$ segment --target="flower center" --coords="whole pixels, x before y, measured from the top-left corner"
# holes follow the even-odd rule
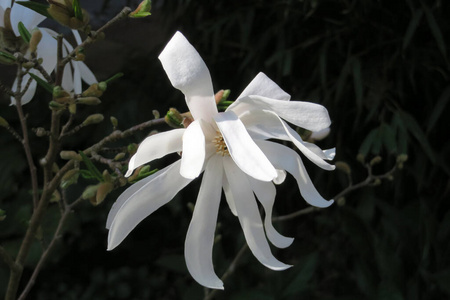
[[[227,147],[222,135],[218,130],[217,133],[213,140],[211,141],[214,145],[216,149],[216,153],[222,156],[229,155],[230,155]]]

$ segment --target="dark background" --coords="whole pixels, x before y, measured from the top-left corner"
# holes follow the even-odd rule
[[[259,71],[264,72],[297,100],[317,102],[328,108],[332,123],[330,137],[318,143],[322,148],[337,147],[337,161],[345,161],[351,166],[354,183],[365,179],[366,171],[356,158],[371,131],[375,131],[374,138],[366,156],[368,160],[379,154],[384,160],[373,169],[376,174],[386,173],[394,164],[398,155],[407,154],[409,158],[403,169],[396,172],[393,181],[383,181],[381,185],[358,190],[346,197],[344,205],[335,205],[325,210],[275,225],[282,234],[296,238],[292,246],[283,250],[273,249],[276,258],[295,267],[280,273],[263,267],[248,251],[225,284],[225,292],[218,292],[217,299],[436,299],[450,298],[449,130],[448,123],[450,88],[449,50],[449,1],[387,0],[370,0],[176,1],[154,0],[151,17],[136,20],[130,19],[115,25],[106,32],[106,39],[86,48],[86,62],[101,81],[119,72],[126,74],[108,88],[99,107],[82,108],[78,117],[80,122],[90,113],[101,111],[108,121],[110,116],[118,117],[120,130],[153,118],[152,110],[159,110],[162,115],[173,105],[183,112],[186,108],[182,94],[171,86],[157,57],[176,30],[181,31],[200,53],[210,70],[215,90],[231,88],[233,100]],[[184,238],[192,215],[186,204],[195,201],[200,179],[186,188],[167,205],[142,222],[121,245],[111,252],[106,251],[107,231],[104,227],[109,209],[121,191],[115,191],[97,208],[85,202],[75,211],[57,248],[36,282],[28,299],[202,299],[204,291],[187,273],[183,255]],[[7,217],[0,225],[0,239],[3,246],[13,254],[21,241],[31,210],[29,175],[22,147],[4,130],[0,130],[0,208],[6,210]],[[221,277],[245,241],[238,221],[223,202],[221,207],[217,232],[222,237],[215,247],[214,269]],[[348,185],[343,172],[324,172],[305,160],[309,173],[324,198],[331,198]],[[283,215],[307,207],[300,195],[293,179],[289,177],[278,189],[275,215]],[[100,1],[80,1],[90,11],[93,28],[98,28],[126,5],[136,7],[138,1]],[[83,130],[65,145],[66,150],[84,149],[112,131],[111,125],[106,121],[100,125]],[[49,96],[40,88],[34,100],[25,106],[31,128],[47,124]],[[44,240],[50,237],[60,214],[55,203],[50,208],[42,229]],[[19,129],[15,111],[4,96],[0,105],[0,115]],[[41,252],[40,246],[36,241],[23,277],[28,278]],[[36,161],[45,154],[46,140],[32,137]],[[0,294],[4,294],[8,273],[6,266],[0,261]],[[87,182],[81,182],[79,186],[69,190],[75,199]],[[155,163],[152,167],[164,167],[173,157]],[[138,143],[149,131],[126,141]],[[2,82],[6,82],[9,69],[2,66]],[[168,126],[159,126],[157,130],[167,130]],[[48,27],[58,26],[47,20]]]

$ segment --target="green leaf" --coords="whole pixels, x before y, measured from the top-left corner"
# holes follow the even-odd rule
[[[7,65],[14,64],[16,60],[15,56],[12,55],[6,52],[0,51],[0,63],[9,64]]]
[[[432,34],[436,40],[438,48],[444,57],[446,59],[447,59],[446,48],[445,42],[441,31],[432,13],[428,7],[422,2],[423,9],[425,13],[426,18]]]
[[[50,93],[53,93],[54,86],[50,84],[38,76],[32,73],[28,73],[30,76],[32,78],[41,86],[45,89]]]
[[[403,123],[409,132],[417,139],[423,150],[433,164],[437,163],[436,162],[436,156],[429,143],[425,134],[422,129],[417,122],[412,116],[407,113],[403,111],[400,111],[399,114],[403,122]]]
[[[24,41],[28,44],[29,44],[31,38],[31,34],[30,33],[21,21],[18,24],[18,28],[20,35]]]
[[[448,103],[450,99],[450,86],[448,86],[442,93],[438,100],[430,117],[428,123],[426,131],[427,135],[435,125],[437,121],[440,117]]]
[[[317,260],[318,254],[316,253],[312,253],[304,258],[303,263],[300,263],[299,266],[300,270],[293,280],[289,283],[283,294],[284,297],[296,294],[303,291],[309,287],[308,283],[314,274],[316,269],[317,265],[318,258]]]
[[[27,1],[17,1],[14,3],[21,5],[30,9],[48,18],[53,19],[51,15],[48,12],[49,5],[47,5],[35,2]]]
[[[408,47],[415,32],[421,20],[423,15],[423,10],[419,10],[414,12],[403,39],[402,50],[404,50]]]
[[[396,142],[395,133],[393,129],[388,124],[384,123],[383,123],[381,128],[382,132],[382,141],[388,153],[392,153],[397,151],[397,146]]]
[[[104,181],[103,177],[101,173],[95,166],[92,162],[86,155],[83,151],[79,151],[79,153],[87,167],[92,176],[100,182],[102,182]]]
[[[79,0],[73,0],[72,5],[74,12],[75,16],[78,20],[83,21],[83,13],[80,5]]]
[[[364,155],[365,156],[367,155],[372,146],[377,135],[378,129],[376,129],[378,128],[374,129],[367,135],[359,149],[359,153]]]
[[[359,109],[361,109],[363,100],[363,82],[361,70],[361,64],[359,59],[356,58],[352,60],[353,77],[356,99],[356,103]]]

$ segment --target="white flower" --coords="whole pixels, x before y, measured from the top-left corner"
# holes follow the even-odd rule
[[[38,26],[46,17],[19,4],[11,6],[11,0],[0,0],[0,27],[3,29],[11,27],[14,38],[21,42],[20,34],[18,28],[19,21],[23,23],[26,29],[30,32]],[[56,66],[57,60],[57,43],[55,39],[57,33],[52,30],[45,28],[38,28],[42,34],[42,38],[37,47],[37,57],[42,59],[42,67],[48,74],[52,73]],[[83,62],[79,62],[73,61],[65,67],[63,81],[63,88],[69,91],[73,90],[77,93],[81,93],[81,78],[87,83],[91,84],[97,81],[92,73]],[[33,80],[28,89],[22,97],[21,105],[23,105],[31,101],[35,93],[37,83]],[[3,50],[13,53],[22,50],[3,43],[0,47]],[[64,39],[64,55],[73,50],[72,46]],[[21,85],[23,89],[29,80],[31,75],[25,74],[22,79]],[[29,72],[43,78],[42,74],[37,69],[31,69]],[[72,31],[78,44],[82,42],[77,31]],[[17,78],[12,87],[12,91],[17,91]],[[11,96],[11,104],[15,106],[15,99]],[[29,53],[25,53],[25,57],[29,57]],[[73,75],[71,70],[73,68]]]
[[[248,245],[253,254],[263,265],[275,270],[283,270],[291,266],[278,261],[272,254],[267,239],[280,249],[289,246],[294,239],[282,236],[273,228],[271,220],[276,191],[272,181],[282,182],[286,171],[296,178],[302,195],[310,204],[325,208],[334,202],[323,199],[314,187],[298,154],[290,148],[265,140],[271,138],[293,140],[308,157],[325,169],[334,169],[322,160],[331,158],[317,147],[304,142],[281,118],[310,130],[320,130],[329,126],[330,122],[326,109],[320,105],[304,102],[290,102],[288,95],[266,76],[261,73],[252,81],[239,98],[226,112],[218,113],[215,102],[210,74],[204,62],[197,52],[181,33],[177,32],[159,57],[172,85],[183,92],[194,120],[186,129],[177,129],[156,134],[146,138],[140,145],[137,152],[130,160],[128,176],[136,168],[150,161],[170,153],[182,151],[182,158],[164,169],[134,184],[124,191],[113,206],[107,219],[108,237],[108,250],[114,249],[143,219],[168,202],[183,188],[204,171],[203,178],[185,243],[185,257],[188,270],[196,281],[209,288],[223,289],[223,283],[214,272],[212,258],[215,229],[222,188],[232,212],[238,217]],[[264,226],[257,206],[256,197],[265,209]]]

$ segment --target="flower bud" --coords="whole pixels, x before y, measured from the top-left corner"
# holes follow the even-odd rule
[[[373,166],[380,163],[382,161],[382,157],[381,156],[377,156],[375,157],[370,161],[370,165]]]
[[[62,178],[60,185],[61,188],[64,189],[68,188],[71,185],[77,183],[79,176],[79,169],[71,169],[73,170],[69,170],[67,173],[66,172]]]
[[[92,84],[89,88],[85,90],[82,94],[83,97],[89,97],[93,96],[94,97],[100,97],[106,89],[106,83],[102,83],[96,83]]]
[[[0,127],[2,127],[9,128],[9,124],[4,118],[0,116]]]
[[[91,185],[87,186],[83,192],[81,197],[86,200],[92,198],[96,196],[98,188],[99,188],[100,184],[96,184],[98,185]]]
[[[70,94],[64,90],[61,86],[55,86],[52,93],[54,98],[70,97]]]
[[[151,0],[143,0],[136,9],[136,10],[130,13],[128,17],[137,18],[145,17],[151,15],[150,11],[151,9]]]
[[[149,165],[145,165],[141,168],[140,169],[138,175],[141,176],[145,176],[147,172],[148,173],[150,171],[150,167]]]
[[[183,128],[183,123],[184,117],[180,114],[178,110],[174,108],[170,108],[165,117],[165,122],[170,126],[174,128]]]
[[[345,162],[341,161],[337,161],[335,164],[336,168],[341,171],[348,175],[351,175],[351,169],[349,165]]]
[[[111,182],[112,180],[112,178],[109,172],[107,172],[109,171],[105,169],[102,174],[102,176],[105,182]]]
[[[120,153],[118,153],[114,158],[115,161],[118,161],[124,158],[126,154],[122,152]]]
[[[76,103],[70,103],[68,107],[70,114],[76,114],[76,107],[77,109]]]
[[[57,22],[72,29],[80,29],[84,27],[88,24],[89,20],[89,16],[87,12],[79,6],[79,1],[61,0],[48,0],[50,5],[47,11]]]
[[[60,157],[65,160],[71,160],[82,161],[82,157],[77,153],[74,151],[64,151],[64,150],[60,152]]]
[[[26,63],[25,61],[22,65],[22,67],[28,70],[34,67],[35,66],[34,62],[28,61]]]
[[[118,124],[118,122],[117,118],[116,118],[112,116],[110,118],[111,124],[112,124],[114,129],[117,128]]]
[[[6,217],[6,212],[4,210],[0,209],[0,221],[3,221]]]
[[[224,94],[224,90],[220,90],[214,95],[216,104],[218,104],[222,99]]]
[[[341,206],[345,206],[346,202],[346,198],[344,197],[339,197],[341,198],[337,199],[337,205],[343,207]]]
[[[43,128],[42,127],[38,127],[35,131],[36,136],[41,137],[47,136],[48,135],[47,131]]]
[[[101,114],[92,114],[85,119],[82,124],[84,126],[95,124],[102,122],[104,120],[104,116]]]
[[[135,143],[131,143],[133,144],[129,144],[127,147],[127,149],[129,154],[132,155],[135,153],[136,153],[137,149],[138,149],[138,145]]]
[[[381,185],[382,182],[381,179],[377,178],[377,180],[376,178],[372,184],[372,186],[377,186]]]
[[[159,119],[160,118],[160,114],[158,110],[152,110],[152,113],[155,119]]]
[[[38,29],[37,28],[33,30],[32,33],[29,45],[29,49],[31,53],[35,53],[37,49],[37,47],[40,42],[42,38],[42,32]]]
[[[365,155],[361,153],[359,153],[356,158],[356,160],[362,164],[366,163],[365,162]]]
[[[97,105],[101,103],[101,100],[99,98],[95,97],[82,97],[77,99],[77,103],[87,105]]]
[[[50,109],[53,110],[61,110],[66,108],[66,105],[58,103],[59,102],[54,101],[50,101],[49,104]]]
[[[109,182],[104,182],[99,185],[99,186],[96,193],[95,202],[93,197],[90,198],[90,202],[95,206],[96,206],[103,202],[107,195],[112,191],[114,187],[113,183]]]

